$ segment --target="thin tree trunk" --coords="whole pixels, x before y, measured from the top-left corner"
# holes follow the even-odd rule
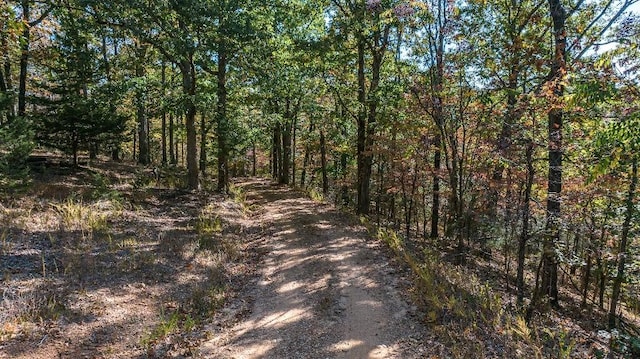
[[[132,156],[132,160],[135,162],[137,158],[136,156],[137,152],[137,142],[138,132],[135,130],[133,130],[133,139]]]
[[[586,262],[584,270],[583,277],[582,286],[583,284],[582,292],[582,296],[581,307],[584,308],[587,306],[588,291],[590,283],[591,278],[592,258],[592,252],[590,248],[587,254]],[[594,241],[593,235],[591,235],[590,242],[591,243]]]
[[[273,158],[272,163],[273,166],[272,171],[272,176],[274,180],[278,181],[280,177],[280,173],[282,172],[281,155],[282,151],[281,126],[278,121],[274,126],[273,132],[272,157]]]
[[[307,148],[305,148],[305,153],[303,159],[303,166],[301,174],[300,183],[300,187],[304,187],[306,183],[306,176],[307,168],[309,164],[310,154],[310,150],[307,146]]]
[[[161,126],[162,136],[161,144],[162,156],[162,165],[165,166],[167,165],[167,115],[166,106],[164,103],[165,99],[166,75],[166,63],[162,60],[161,71],[161,84],[163,93],[162,116],[162,122]]]
[[[22,0],[22,18],[24,26],[23,29],[21,45],[20,67],[18,97],[18,116],[22,117],[25,115],[26,107],[26,88],[28,72],[28,66],[30,47],[30,28],[29,24],[30,20],[30,0]]]
[[[174,117],[173,112],[169,112],[169,158],[170,164],[175,165],[177,164],[177,152],[174,143]]]
[[[384,175],[384,170],[385,162],[380,158],[379,158],[377,167],[378,189],[376,196],[375,206],[376,224],[380,227],[381,221],[382,210],[383,200],[383,195],[385,186]],[[382,155],[378,156],[382,158]]]
[[[108,55],[107,38],[104,34],[102,37],[101,50],[102,57],[105,70],[105,75],[107,84],[111,84],[112,79],[111,76],[111,66]],[[114,161],[119,161],[120,154],[119,141],[114,142],[109,144],[111,155],[111,159]],[[109,103],[110,114],[116,114],[116,109],[115,105],[110,98]]]
[[[368,185],[368,179],[366,175],[367,155],[365,154],[366,144],[366,113],[364,109],[366,108],[366,89],[365,66],[365,42],[362,34],[359,33],[357,47],[357,63],[358,101],[361,107],[358,113],[357,120],[357,206],[356,210],[358,214],[367,214],[369,210]]]
[[[138,125],[138,163],[144,165],[150,164],[149,163],[150,158],[148,138],[148,120],[146,110],[146,89],[138,88],[136,90],[136,113]],[[146,72],[143,64],[145,60],[146,47],[142,46],[138,46],[136,50],[137,55],[135,71],[137,78],[141,79],[145,77]]]
[[[252,142],[252,177],[256,177],[257,173],[257,163],[256,142],[254,139]]]
[[[196,117],[196,107],[194,102],[194,98],[196,93],[196,77],[192,54],[188,54],[187,57],[183,58],[180,63],[180,67],[182,78],[183,93],[186,95],[184,100],[185,114],[186,146],[187,182],[188,188],[194,190],[199,188],[199,176],[197,156],[197,146]]]
[[[324,130],[321,130],[320,135],[320,144],[321,156],[322,182],[322,186],[323,194],[327,195],[329,189],[328,178],[327,168],[326,147],[326,142]]]
[[[558,306],[559,302],[557,285],[558,279],[558,261],[556,255],[556,247],[560,237],[560,219],[561,211],[560,207],[562,186],[562,166],[563,144],[562,138],[563,110],[559,108],[554,108],[549,111],[548,136],[549,169],[547,195],[547,214],[546,233],[543,243],[543,251],[542,280],[538,299],[547,297],[551,306]],[[555,50],[550,77],[554,87],[553,93],[556,100],[560,100],[564,93],[563,79],[566,75],[566,46],[567,42],[565,29],[566,13],[561,0],[549,0],[550,13],[553,23]]]
[[[218,46],[217,86],[217,93],[218,101],[216,118],[217,122],[218,150],[218,179],[217,190],[223,192],[228,192],[229,186],[229,159],[228,136],[229,129],[227,115],[227,49],[225,41],[221,40]]]
[[[11,83],[11,65],[10,54],[8,44],[8,36],[3,30],[0,34],[0,51],[3,55],[2,56],[3,67],[0,71],[0,90],[9,100],[5,108],[7,110],[6,119],[8,123],[14,116],[14,107],[11,95],[12,88]],[[4,14],[7,16],[3,16],[2,20],[5,24],[9,21],[8,15]],[[0,118],[0,125],[4,124],[2,116]]]
[[[520,238],[518,242],[517,275],[516,281],[517,293],[517,304],[522,305],[524,298],[524,270],[526,254],[526,246],[529,239],[529,230],[530,208],[531,194],[534,178],[533,151],[534,149],[532,140],[527,143],[526,153],[527,177],[525,188],[522,215],[522,230]]]
[[[297,114],[293,113],[292,124],[292,131],[293,135],[292,140],[291,157],[292,169],[292,176],[291,178],[292,182],[292,186],[295,187],[296,185],[296,152],[297,130]]]
[[[184,168],[186,164],[185,149],[185,135],[183,134],[181,134],[180,139],[180,158],[181,164]],[[186,115],[184,121],[183,125],[186,124]]]
[[[204,112],[201,113],[200,128],[200,159],[199,163],[200,167],[200,171],[204,179],[206,175],[206,171],[207,157],[206,153],[207,131],[206,120]]]
[[[28,72],[28,64],[30,53],[30,29],[43,21],[48,15],[51,12],[52,8],[50,8],[41,14],[39,18],[33,21],[30,20],[31,13],[30,10],[30,0],[22,0],[21,4],[22,8],[22,20],[24,25],[21,44],[20,48],[21,52],[18,97],[18,116],[24,116],[26,112],[26,92]]]
[[[303,165],[300,182],[300,187],[304,187],[306,183],[306,176],[308,167],[310,164],[311,146],[308,142],[305,145],[305,152],[303,160]],[[313,120],[310,120],[308,132],[308,134],[310,137],[315,130],[315,125]]]
[[[409,212],[405,216],[405,223],[406,239],[409,240],[410,238],[410,227],[414,210],[414,200],[415,194],[417,187],[417,161],[414,165],[412,182],[411,187],[411,191],[409,195],[408,205],[405,211]]]
[[[624,279],[624,274],[627,257],[627,250],[629,242],[629,235],[631,227],[631,222],[634,216],[635,210],[635,205],[634,201],[638,180],[638,157],[634,155],[632,162],[632,166],[631,181],[629,186],[629,190],[626,201],[625,219],[624,219],[618,253],[618,258],[617,273],[613,282],[612,293],[608,318],[609,329],[616,327],[617,315],[617,308],[620,297],[621,290]]]
[[[287,97],[285,103],[285,109],[284,118],[285,122],[282,131],[282,172],[280,173],[279,184],[289,184],[290,180],[291,152],[291,129],[292,125],[291,120],[291,103],[290,98]]]
[[[366,89],[365,64],[365,39],[362,33],[358,34],[357,50],[358,54],[357,64],[358,68],[357,74],[358,82],[358,101],[361,107],[357,117],[358,127],[357,147],[358,153],[357,185],[358,191],[358,201],[356,210],[358,214],[370,214],[370,185],[372,172],[374,136],[376,129],[378,99],[376,98],[380,82],[380,74],[389,34],[389,25],[382,30],[374,31],[373,38],[374,43],[372,49],[371,79],[369,83],[368,95]]]
[[[77,135],[74,133],[72,136],[72,145],[73,161],[73,165],[74,167],[78,167],[78,153],[79,141]]]
[[[601,256],[599,256],[596,261],[598,269],[599,275],[599,289],[598,293],[599,297],[598,298],[599,308],[604,311],[604,298],[606,289],[607,273],[606,264]]]
[[[443,126],[444,121],[443,106],[443,100],[444,62],[444,37],[441,32],[438,36],[435,50],[436,54],[436,65],[435,72],[432,79],[434,96],[433,115],[436,126],[440,130]],[[443,140],[439,134],[435,136],[434,143],[435,152],[434,153],[434,166],[431,222],[431,226],[430,239],[437,239],[439,235],[440,186],[439,172],[441,168],[442,146]],[[446,18],[446,13],[441,2],[438,2],[440,17]]]

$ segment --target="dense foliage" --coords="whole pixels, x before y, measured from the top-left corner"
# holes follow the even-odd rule
[[[210,178],[216,178],[216,189],[227,192],[232,176],[268,175],[280,183],[305,188],[403,234],[404,240],[449,251],[455,263],[463,265],[478,255],[504,260],[504,276],[525,316],[546,308],[571,303],[608,312],[608,326],[623,327],[625,314],[639,314],[640,266],[637,189],[640,142],[640,23],[632,11],[637,1],[514,0],[510,1],[452,0],[331,0],[111,1],[89,0],[41,1],[19,0],[1,4],[0,137],[0,168],[6,170],[29,152],[29,130],[16,130],[32,122],[39,145],[58,148],[78,156],[101,154],[146,165],[186,166],[188,188],[209,187]]]

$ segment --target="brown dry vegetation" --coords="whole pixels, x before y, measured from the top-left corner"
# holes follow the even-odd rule
[[[20,193],[4,194],[0,206],[0,267],[2,271],[2,296],[0,303],[0,358],[104,357],[117,358],[152,357],[170,357],[186,355],[204,339],[203,320],[222,306],[227,298],[234,295],[235,288],[251,270],[250,252],[244,250],[253,236],[246,234],[248,223],[242,203],[231,198],[204,192],[193,193],[167,187],[167,178],[156,181],[151,173],[125,164],[95,162],[93,165],[79,168],[51,167],[38,174],[27,190]]]
[[[406,243],[395,232],[367,225],[374,235],[388,244],[402,264],[410,268],[413,275],[412,297],[424,313],[424,318],[429,330],[439,343],[446,348],[444,357],[467,358],[637,358],[637,349],[632,341],[602,329],[607,327],[607,312],[593,304],[585,308],[580,307],[580,295],[569,290],[562,290],[564,306],[554,311],[549,308],[537,308],[529,321],[525,321],[525,308],[517,308],[515,288],[507,283],[515,283],[514,278],[504,276],[505,259],[498,254],[485,258],[477,257],[469,258],[465,266],[453,264],[456,258],[419,242]],[[625,311],[628,330],[636,332],[640,322],[636,314]],[[528,268],[527,275],[531,283],[535,281],[535,268]]]

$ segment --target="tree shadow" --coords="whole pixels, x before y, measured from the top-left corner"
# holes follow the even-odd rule
[[[232,329],[229,352],[222,352],[212,344],[203,346],[204,356],[262,358],[362,358],[375,357],[407,338],[405,326],[407,307],[388,294],[393,290],[383,277],[385,269],[370,255],[382,255],[369,250],[365,228],[352,225],[346,216],[325,204],[313,202],[286,188],[273,185],[267,182],[252,182],[246,185],[247,199],[253,205],[268,207],[265,232],[267,250],[261,275],[250,295],[254,298],[252,314]]]
[[[16,315],[1,315],[0,357],[7,355],[12,358],[63,357],[69,358],[90,357],[146,357],[147,353],[143,339],[173,311],[189,310],[193,293],[234,279],[225,277],[224,268],[220,268],[217,255],[198,250],[193,222],[207,203],[222,201],[222,197],[200,196],[190,192],[166,189],[152,189],[145,192],[146,200],[132,205],[126,205],[118,216],[109,220],[108,226],[87,236],[80,230],[34,230],[29,226],[8,226],[0,257],[0,264],[3,274],[0,290],[4,295],[0,304],[5,307],[10,304],[16,308]],[[42,211],[52,210],[47,204],[62,200],[72,193],[90,193],[91,188],[78,183],[79,192],[62,184],[40,200],[46,204],[25,215],[36,216]],[[125,196],[124,201],[132,200]],[[25,307],[33,308],[26,312]]]

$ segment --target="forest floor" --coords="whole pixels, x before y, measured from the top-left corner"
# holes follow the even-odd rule
[[[0,202],[0,267],[2,271],[0,313],[0,358],[376,358],[424,358],[426,334],[416,310],[405,295],[408,285],[407,272],[390,262],[389,252],[353,219],[324,204],[307,199],[304,194],[260,180],[239,181],[230,197],[203,191],[196,193],[160,187],[149,171],[122,164],[99,163],[80,169],[60,168],[39,174],[25,191],[5,194]]]
[[[609,351],[616,343],[602,325],[605,312],[580,308],[569,299],[563,310],[537,313],[527,324],[514,307],[514,293],[501,274],[504,258],[471,258],[465,267],[451,264],[442,250],[429,248],[419,241],[406,243],[391,230],[377,228],[326,203],[310,200],[305,193],[258,179],[238,179],[227,196],[205,189],[195,192],[180,190],[181,172],[165,170],[157,178],[150,168],[101,161],[75,169],[54,161],[34,173],[30,185],[0,194],[0,359],[11,358],[380,358],[551,358],[634,357],[632,352]]]

